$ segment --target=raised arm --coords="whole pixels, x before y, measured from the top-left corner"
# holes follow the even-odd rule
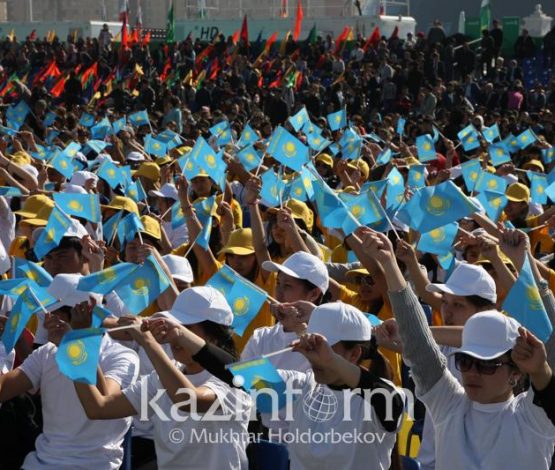
[[[368,253],[381,265],[386,278],[393,311],[399,325],[399,331],[404,349],[404,357],[407,363],[411,367],[414,379],[420,394],[424,394],[434,386],[441,378],[445,370],[447,361],[434,340],[422,308],[411,288],[407,284],[397,264],[391,243],[385,235],[374,231],[366,227],[357,229],[357,234],[363,241],[363,245]]]
[[[260,267],[264,261],[272,261],[266,244],[263,222],[260,212],[258,197],[261,189],[261,183],[259,178],[252,177],[246,184],[245,187],[244,201],[249,206],[251,227],[253,235],[253,241],[256,257]],[[260,271],[264,282],[268,279],[269,273],[261,269]]]

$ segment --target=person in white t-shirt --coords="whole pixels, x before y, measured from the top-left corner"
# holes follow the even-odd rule
[[[474,314],[465,324],[462,337],[462,347],[455,352],[455,363],[462,376],[462,385],[456,380],[446,366],[446,359],[433,339],[420,303],[406,282],[397,264],[392,244],[386,236],[367,228],[357,230],[367,252],[381,265],[386,277],[393,310],[399,326],[405,360],[411,368],[418,396],[424,403],[434,422],[436,442],[436,467],[465,470],[521,468],[549,469],[555,443],[555,380],[552,370],[555,360],[555,335],[552,334],[545,345],[515,320],[494,310]],[[547,286],[541,286],[540,296],[552,324],[555,318],[555,299]],[[514,231],[518,236],[513,247],[522,257],[526,256],[526,235],[519,231]],[[525,373],[530,377],[531,388],[515,396],[513,390]]]
[[[292,305],[301,301],[318,305],[329,288],[329,276],[325,264],[317,257],[306,252],[297,252],[286,259],[282,265],[268,260],[261,265],[264,270],[277,273],[277,282],[275,295],[276,300],[282,304],[274,308],[274,313],[279,321],[275,326],[256,329],[244,348],[241,358],[245,360],[257,357],[285,348],[298,337],[298,332],[303,330],[309,318],[309,313]],[[284,354],[269,358],[276,368],[304,371],[310,366],[302,355],[292,354]]]
[[[76,303],[87,298],[87,294],[72,291],[73,281],[70,274],[60,274],[54,278],[52,292],[56,291],[59,302],[51,307],[51,313],[46,315],[45,324],[48,342],[37,349],[16,369],[0,376],[0,403],[28,391],[36,392],[40,390],[44,425],[42,434],[36,440],[36,450],[27,455],[22,467],[26,469],[70,469],[81,468],[118,469],[122,462],[123,456],[122,441],[131,423],[131,419],[115,419],[105,423],[97,423],[89,420],[82,409],[72,382],[59,371],[55,358],[58,344],[70,325],[76,328],[90,326],[91,309],[86,302],[78,306],[86,311],[85,315],[80,314]],[[106,335],[102,340],[99,359],[99,368],[105,376],[104,386],[107,393],[112,393],[130,386],[136,380],[138,369],[138,359],[136,353],[114,342]]]
[[[128,388],[113,394],[103,395],[97,387],[79,383],[74,383],[83,407],[90,418],[102,420],[138,415],[152,422],[158,468],[165,470],[176,469],[204,469],[209,468],[248,469],[246,446],[248,442],[247,427],[252,405],[249,395],[237,388],[231,387],[205,370],[187,350],[172,345],[173,358],[184,366],[180,370],[165,353],[146,326],[149,322],[145,320],[143,328],[134,330],[133,337],[141,345],[156,370]],[[223,295],[211,286],[189,288],[179,295],[169,314],[173,322],[186,325],[208,344],[212,343],[234,354],[234,347],[230,327],[233,320],[233,314]]]

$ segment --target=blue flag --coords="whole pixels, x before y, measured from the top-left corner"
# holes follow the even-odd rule
[[[477,197],[478,200],[482,205],[486,211],[487,216],[494,222],[496,223],[499,219],[508,201],[504,193],[500,192],[495,192],[486,190],[479,193]]]
[[[72,224],[72,220],[65,214],[56,207],[54,207],[49,217],[46,227],[41,233],[35,244],[34,251],[38,260],[42,259],[45,255],[58,246],[65,233]]]
[[[41,266],[36,263],[17,257],[14,258],[15,264],[15,277],[24,277],[34,282],[38,285],[44,287],[48,287],[53,279],[51,275]]]
[[[8,353],[13,349],[25,327],[33,314],[40,306],[30,293],[30,287],[26,286],[17,299],[15,304],[11,311],[5,326],[5,329],[2,335],[2,341],[5,347],[6,352]]]
[[[404,177],[395,166],[389,173],[387,177],[387,183],[386,206],[387,210],[397,210],[405,201],[405,184]]]
[[[478,159],[473,159],[461,164],[461,168],[464,181],[468,192],[474,191],[477,182],[479,177],[482,170],[481,163]]]
[[[149,120],[148,112],[146,110],[142,110],[142,111],[137,112],[128,116],[128,121],[134,126],[139,127],[143,125],[149,125],[150,121]]]
[[[526,148],[537,141],[537,137],[533,131],[532,129],[527,129],[527,130],[518,135],[516,139],[517,139],[518,145],[520,149],[524,149]]]
[[[392,152],[390,148],[386,148],[379,154],[376,160],[376,166],[380,166],[388,164],[391,160],[392,156]]]
[[[123,211],[118,211],[111,217],[103,223],[103,237],[107,244],[111,244],[117,232],[117,228],[120,221],[123,215]]]
[[[127,124],[126,120],[125,116],[117,120],[112,123],[112,127],[114,135],[116,135],[122,130],[124,130]]]
[[[399,117],[397,122],[396,131],[399,136],[402,136],[404,133],[405,123],[406,125],[406,119],[401,117]]]
[[[500,192],[504,193],[508,185],[507,181],[503,178],[495,175],[486,171],[482,171],[479,175],[478,179],[474,188],[474,192],[480,192],[485,190],[492,191]]]
[[[233,379],[242,385],[245,390],[249,390],[256,391],[256,408],[258,412],[265,413],[270,413],[283,407],[286,402],[286,394],[285,396],[286,385],[276,369],[267,358],[262,358],[249,361],[232,364],[227,367],[236,379]]]
[[[458,232],[459,225],[455,221],[445,226],[434,229],[428,232],[422,233],[416,249],[421,251],[438,255],[444,255],[451,252],[451,248]]]
[[[489,154],[491,159],[492,165],[496,167],[502,164],[510,162],[511,158],[510,154],[508,150],[503,142],[498,142],[500,143],[491,144],[488,149]]]
[[[137,234],[139,232],[144,230],[144,227],[139,217],[134,213],[130,213],[121,219],[117,229],[118,238],[122,248],[123,248],[126,243],[133,240]]]
[[[21,190],[19,188],[7,186],[0,186],[0,196],[13,197],[17,197],[22,196]]]
[[[101,222],[101,215],[98,194],[86,194],[64,193],[54,193],[54,200],[58,207],[67,214],[86,219],[94,223],[97,223]]]
[[[55,359],[61,373],[72,381],[95,385],[97,380],[97,369],[100,352],[100,348],[103,334],[105,330],[101,328],[87,328],[74,330],[67,332],[63,337],[57,349]]]
[[[412,228],[423,233],[428,232],[436,228],[444,226],[480,210],[453,182],[449,180],[434,186],[428,186],[417,191],[413,196],[401,209],[397,215],[398,219]]]
[[[545,149],[541,149],[542,154],[542,158],[543,162],[547,165],[551,163],[555,158],[555,148],[553,145],[552,147]]]
[[[123,184],[123,178],[120,170],[112,161],[107,160],[102,163],[97,172],[98,176],[106,181],[112,189],[115,189],[118,185]]]
[[[297,133],[305,124],[311,124],[306,107],[302,107],[294,116],[289,117],[288,120]]]
[[[279,125],[272,135],[269,145],[266,152],[269,154],[281,163],[296,171],[300,171],[303,165],[309,162],[309,148],[285,129]]]
[[[203,137],[198,137],[194,147],[189,155],[189,159],[200,168],[206,172],[221,188],[224,182],[225,184],[226,170],[226,166],[221,153],[216,153]]]
[[[206,220],[200,233],[198,234],[196,243],[206,251],[208,251],[211,234],[212,226],[212,217],[208,217]]]
[[[479,136],[477,132],[469,134],[462,138],[461,142],[464,150],[467,152],[469,152],[475,149],[480,147],[480,145]]]
[[[258,167],[259,163],[260,165],[261,157],[260,156],[252,144],[249,144],[237,153],[236,155],[240,162],[247,171],[250,171]]]
[[[49,127],[52,126],[58,117],[57,114],[51,111],[49,112],[48,112],[43,120],[43,123],[45,127]]]
[[[409,188],[414,189],[418,189],[426,186],[426,181],[425,177],[426,165],[411,165],[409,169],[408,179],[407,183]]]
[[[144,201],[147,199],[147,195],[143,187],[140,179],[137,180],[129,184],[126,189],[126,196],[132,199],[136,202]]]
[[[339,196],[353,216],[358,220],[361,225],[366,225],[378,222],[385,217],[383,209],[377,200],[372,191],[369,191],[356,195],[343,192]]]
[[[226,298],[233,312],[234,317],[232,325],[235,334],[242,337],[247,328],[257,315],[268,297],[268,294],[255,286],[238,278],[234,283]]]
[[[459,141],[463,141],[464,139],[470,135],[478,136],[477,135],[477,131],[475,127],[471,124],[470,124],[456,134],[459,140]]]
[[[71,178],[74,172],[74,168],[72,158],[68,156],[62,152],[57,152],[54,156],[50,161],[49,164],[67,179]]]
[[[274,172],[272,167],[261,175],[262,187],[260,194],[263,203],[269,207],[276,207],[280,205],[280,193],[282,196],[285,189],[285,184],[281,178]]]
[[[327,120],[331,131],[336,131],[345,128],[347,125],[347,119],[346,110],[344,107],[343,109],[333,113],[327,114]]]
[[[93,308],[92,315],[91,324],[92,328],[101,328],[105,319],[113,316],[112,312],[101,306],[97,305]]]
[[[79,119],[79,124],[85,127],[89,128],[93,126],[95,122],[95,116],[89,113],[84,112],[81,116],[80,121]]]
[[[108,294],[133,273],[140,266],[136,264],[123,262],[107,268],[105,269],[80,278],[78,283],[77,290],[85,292],[93,292],[104,295]]]
[[[548,317],[537,286],[533,276],[530,264],[528,257],[526,257],[518,277],[515,283],[509,292],[502,306],[503,310],[529,330],[543,342],[545,342],[550,338],[552,331],[552,326]]]
[[[503,143],[510,153],[516,153],[520,150],[518,138],[511,134],[510,134],[502,141]]]
[[[240,149],[246,146],[251,145],[258,141],[259,137],[255,130],[247,123],[244,128],[240,138],[237,145]]]
[[[161,142],[155,138],[151,134],[147,134],[144,139],[144,146],[145,152],[149,153],[150,155],[154,155],[158,157],[166,156],[167,150],[167,146],[165,143]]]
[[[500,139],[500,133],[499,128],[497,123],[496,123],[490,127],[487,127],[483,129],[482,134],[485,140],[489,143],[493,143],[496,139]]]
[[[306,133],[307,142],[310,148],[316,152],[320,152],[324,150],[324,149],[331,144],[331,141],[327,139],[320,134],[316,132],[312,133]]]
[[[237,278],[237,273],[227,265],[224,264],[221,269],[214,274],[206,283],[207,286],[213,287],[223,294],[225,296],[230,292]]]
[[[531,177],[531,200],[536,203],[542,205],[547,203],[547,198],[546,189],[548,185],[546,175],[534,173]]]
[[[416,144],[419,162],[426,162],[434,160],[437,158],[434,144],[432,136],[428,134],[424,134],[426,135],[421,135],[416,138]]]

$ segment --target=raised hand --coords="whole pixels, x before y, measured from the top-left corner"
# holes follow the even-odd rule
[[[517,339],[516,344],[513,348],[511,354],[511,358],[518,367],[520,371],[531,375],[531,376],[544,373],[549,367],[547,364],[547,355],[545,347],[542,341],[541,341],[530,332],[521,326],[518,331],[520,335]]]
[[[377,344],[386,348],[394,350],[398,350],[401,346],[401,338],[399,332],[398,324],[394,318],[391,318],[386,320],[380,325],[374,328],[373,332],[376,336]]]
[[[260,192],[262,188],[261,180],[257,177],[251,177],[247,182],[245,186],[245,190],[243,194],[243,198],[244,202],[248,205],[256,204],[259,198]]]

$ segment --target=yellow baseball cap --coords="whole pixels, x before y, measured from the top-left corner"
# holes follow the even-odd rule
[[[171,157],[168,155],[164,155],[166,156],[158,157],[155,161],[155,163],[159,166],[169,163],[173,161]]]
[[[368,270],[364,268],[357,268],[359,269],[354,269],[347,271],[345,275],[348,277],[353,277],[359,275],[366,276],[370,276],[370,274]]]
[[[255,253],[252,231],[249,227],[242,229],[235,229],[230,235],[227,244],[220,250],[218,254],[230,254],[243,256],[250,255]]]
[[[188,153],[192,150],[192,147],[188,146],[181,146],[176,149],[177,153],[182,156]]]
[[[308,230],[308,231],[312,231],[314,223],[314,214],[312,210],[303,202],[299,200],[295,199],[290,199],[286,202],[285,206],[291,210],[293,218],[303,220]],[[270,208],[267,212],[271,214],[276,214],[279,208]]]
[[[359,158],[359,159],[349,162],[347,166],[348,167],[352,169],[358,169],[361,173],[364,178],[364,179],[368,179],[369,173],[370,173],[370,169],[367,163],[363,160]]]
[[[526,170],[532,168],[530,167],[535,167],[539,169],[542,173],[543,172],[545,171],[544,166],[541,161],[536,159],[533,159],[523,165],[523,169],[525,169]]]
[[[52,206],[44,205],[39,211],[37,215],[33,218],[24,219],[20,222],[34,226],[46,226],[49,217],[54,207],[52,204]]]
[[[514,265],[511,259],[509,258],[497,247],[497,251],[502,262],[506,265],[514,268]],[[480,255],[478,259],[474,264],[477,265],[491,264],[492,262],[481,254]]]
[[[328,166],[333,167],[334,163],[333,159],[330,154],[325,153],[321,153],[315,158],[315,162],[318,163],[322,163]]]
[[[24,151],[19,151],[15,153],[12,156],[11,162],[20,166],[25,165],[31,164],[32,160],[31,156],[26,152]]]
[[[113,198],[108,205],[102,205],[101,208],[104,209],[124,210],[131,213],[134,213],[139,216],[139,212],[137,204],[131,199],[123,196],[118,195]]]
[[[154,162],[143,162],[134,174],[134,176],[142,176],[147,178],[153,181],[158,181],[160,178],[160,167]]]
[[[22,208],[18,211],[13,212],[21,217],[28,218],[36,218],[40,210],[45,206],[54,207],[54,201],[45,195],[40,194],[38,195],[33,195],[28,197],[25,201]]]
[[[518,202],[524,202],[528,203],[530,200],[530,192],[529,188],[525,185],[521,183],[513,183],[507,188],[506,192],[506,196],[509,201]]]
[[[161,232],[160,225],[158,221],[152,217],[147,215],[139,217],[142,223],[145,230],[141,230],[141,233],[148,235],[153,238],[157,240],[161,240]]]

